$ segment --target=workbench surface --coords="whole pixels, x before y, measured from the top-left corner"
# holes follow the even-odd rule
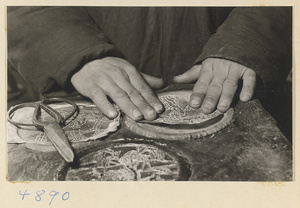
[[[214,134],[197,139],[180,140],[174,141],[159,139],[149,139],[131,132],[125,125],[123,120],[118,131],[104,138],[93,141],[86,142],[73,146],[75,154],[79,158],[91,152],[100,150],[106,147],[111,147],[122,144],[145,144],[156,147],[168,153],[178,159],[180,167],[178,180],[203,181],[289,181],[293,180],[292,161],[292,146],[277,127],[275,121],[263,108],[259,100],[255,99],[246,103],[239,102],[234,106],[235,112],[233,120],[229,126],[222,130]],[[8,180],[13,181],[42,181],[65,180],[64,171],[68,171],[69,166],[61,157],[58,152],[49,152],[33,150],[28,144],[8,144]]]

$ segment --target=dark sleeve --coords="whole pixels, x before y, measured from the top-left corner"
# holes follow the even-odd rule
[[[80,7],[8,7],[8,60],[19,72],[24,78],[28,82],[42,94],[46,94],[55,91],[67,91],[72,88],[70,82],[70,77],[86,63],[92,60],[108,55],[119,56],[114,46],[110,44],[94,22],[84,8]]]
[[[225,22],[220,26],[215,34],[211,36],[204,48],[202,53],[198,58],[196,63],[200,63],[207,58],[213,57],[218,58],[222,58],[234,61],[254,70],[255,70],[262,80],[266,85],[281,81],[285,79],[291,69],[292,58],[292,12],[291,7],[252,7],[250,8],[235,8],[230,14]]]

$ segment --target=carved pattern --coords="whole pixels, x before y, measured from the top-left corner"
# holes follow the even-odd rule
[[[88,180],[111,181],[131,181],[135,180],[139,181],[162,180],[176,180],[179,176],[179,166],[177,161],[169,154],[153,146],[142,144],[125,144],[114,147],[102,149],[88,154],[80,159],[80,164],[78,168],[69,170],[66,175],[66,180]]]
[[[129,128],[129,129],[138,134],[151,138],[162,138],[172,140],[184,139],[197,138],[211,134],[216,132],[229,125],[232,119],[235,111],[231,108],[224,114],[218,111],[216,111],[210,114],[203,114],[201,109],[194,109],[189,106],[189,99],[192,91],[172,91],[158,94],[159,99],[161,100],[165,107],[165,112],[160,115],[158,119],[151,121],[136,122],[128,117],[125,117],[125,123]]]
[[[181,96],[171,95],[159,96],[159,98],[163,104],[165,108],[165,112],[157,119],[153,122],[158,122],[172,124],[179,124],[177,123],[186,124],[190,124],[199,123],[204,121],[215,117],[221,114],[218,110],[210,114],[205,114],[200,110],[202,109],[195,109],[191,107],[190,108],[189,101],[190,96],[189,94]]]

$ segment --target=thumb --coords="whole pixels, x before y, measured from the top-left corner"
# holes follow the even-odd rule
[[[198,80],[200,72],[201,66],[202,65],[196,65],[194,66],[190,69],[184,73],[180,75],[175,76],[173,81],[175,82],[173,83],[190,83],[195,81]]]
[[[164,82],[162,78],[159,78],[152,76],[142,73],[141,74],[145,80],[151,88],[156,90],[162,88],[164,84]]]

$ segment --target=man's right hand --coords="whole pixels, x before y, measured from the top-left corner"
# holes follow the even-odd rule
[[[157,113],[161,113],[163,110],[163,106],[151,88],[158,89],[163,86],[163,80],[149,75],[143,74],[137,71],[134,66],[127,61],[123,59],[112,57],[106,57],[106,58],[94,60],[84,65],[83,68],[72,76],[71,81],[76,90],[84,96],[89,97],[100,110],[105,115],[110,118],[115,118],[117,115],[117,111],[109,101],[107,96],[111,98],[120,108],[126,115],[135,120],[139,120],[143,119],[149,120],[153,120],[157,117]]]

